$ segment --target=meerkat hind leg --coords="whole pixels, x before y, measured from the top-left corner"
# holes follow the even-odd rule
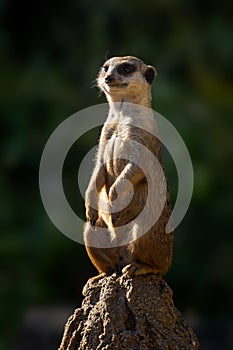
[[[142,263],[133,262],[127,265],[122,269],[122,273],[130,277],[142,275],[150,274],[150,273],[158,275],[162,274],[161,273],[159,270],[151,267]]]

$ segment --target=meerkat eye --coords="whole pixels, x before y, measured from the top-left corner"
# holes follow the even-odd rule
[[[109,67],[110,66],[107,65],[103,66],[104,73],[105,72],[107,72]]]
[[[125,73],[129,74],[131,72],[132,66],[128,64],[125,64],[125,66],[124,64],[122,68],[124,72]]]
[[[117,69],[118,73],[121,74],[130,74],[136,71],[136,66],[132,64],[126,63],[124,63],[120,65],[119,66]]]

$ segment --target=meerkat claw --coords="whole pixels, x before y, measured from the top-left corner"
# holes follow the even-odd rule
[[[91,284],[92,286],[92,284],[97,282],[105,277],[106,277],[107,274],[105,273],[100,273],[100,274],[89,279],[83,289],[82,294],[85,296],[87,293],[87,291],[90,286]]]
[[[131,277],[136,273],[134,272],[138,269],[137,268],[136,266],[132,264],[129,264],[125,266],[122,270],[122,274],[126,275],[130,277]]]
[[[127,265],[122,269],[122,273],[127,276],[130,277],[143,275],[150,274],[160,275],[161,273],[158,269],[152,268],[149,266],[143,264],[137,263],[132,263]]]
[[[96,222],[96,220],[90,220],[90,224],[93,226],[95,226]]]

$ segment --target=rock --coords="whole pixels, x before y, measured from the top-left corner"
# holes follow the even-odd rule
[[[65,327],[65,331],[63,337],[59,350],[103,350],[107,349],[116,350],[124,349],[131,350],[145,350],[149,349],[162,350],[190,350],[199,349],[199,343],[192,329],[185,323],[181,314],[174,306],[172,298],[172,291],[163,279],[154,275],[147,275],[130,278],[125,275],[119,276],[115,274],[92,281],[90,279],[84,289],[84,299],[81,308],[77,309],[69,319]]]

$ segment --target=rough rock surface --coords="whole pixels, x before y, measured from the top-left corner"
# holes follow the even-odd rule
[[[184,321],[179,311],[174,307],[171,290],[164,280],[154,275],[139,276],[132,278],[123,275],[121,276],[113,275],[90,282],[90,280],[84,288],[84,299],[81,308],[77,309],[69,319],[65,327],[65,331],[63,337],[59,350],[76,350],[80,349],[91,350],[103,350],[107,349],[116,350],[124,349],[131,350],[145,350],[149,349],[162,350],[188,350],[199,349],[199,343],[193,331]]]

